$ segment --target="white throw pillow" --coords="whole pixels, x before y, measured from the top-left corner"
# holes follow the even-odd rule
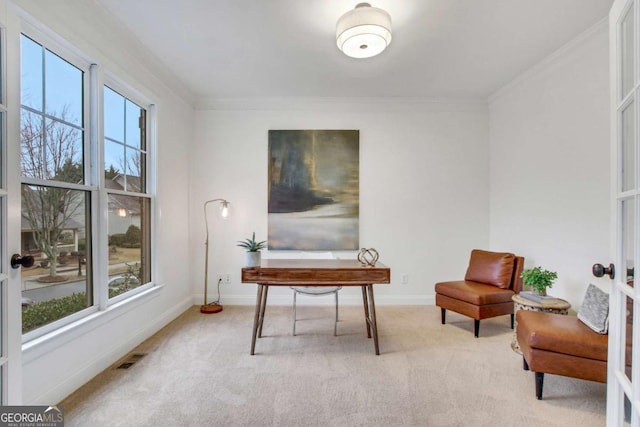
[[[600,334],[607,334],[608,330],[609,310],[609,295],[594,285],[590,284],[585,295],[582,306],[580,307],[577,318],[583,322],[583,323],[596,332]]]

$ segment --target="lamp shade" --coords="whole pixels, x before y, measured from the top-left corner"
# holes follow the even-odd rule
[[[385,11],[381,9],[373,7],[367,3],[360,3],[352,10],[346,13],[339,18],[336,28],[336,40],[338,48],[347,55],[354,58],[365,58],[372,57],[379,54],[390,44],[392,36],[391,19],[390,15]]]

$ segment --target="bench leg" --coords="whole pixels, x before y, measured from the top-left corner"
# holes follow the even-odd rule
[[[445,324],[446,316],[446,309],[442,308],[441,309],[441,324]]]
[[[474,319],[474,334],[477,339],[479,335],[479,332],[480,320],[478,320]]]
[[[535,380],[536,396],[538,400],[542,400],[543,385],[544,377],[544,373],[536,372],[535,373]]]
[[[529,366],[526,360],[523,355],[522,361],[523,359],[523,369],[527,371],[529,371]]]

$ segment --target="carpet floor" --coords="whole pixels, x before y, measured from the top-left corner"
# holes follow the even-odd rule
[[[486,426],[605,426],[606,384],[545,374],[543,401],[535,398],[534,373],[522,369],[522,357],[510,348],[513,335],[507,316],[481,321],[479,339],[473,337],[473,320],[449,311],[446,325],[440,325],[440,309],[432,306],[378,306],[377,311],[381,354],[376,357],[372,339],[367,339],[362,307],[341,306],[337,337],[333,336],[332,307],[300,306],[298,313],[297,336],[292,336],[291,308],[267,306],[262,338],[256,343],[256,356],[249,355],[254,307],[226,305],[220,314],[203,315],[194,306],[119,361],[61,402],[65,410],[65,425],[86,427],[117,426]],[[117,369],[125,361],[136,361],[127,369]]]

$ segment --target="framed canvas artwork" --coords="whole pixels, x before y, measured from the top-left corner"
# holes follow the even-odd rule
[[[355,250],[359,248],[359,130],[269,130],[268,199],[268,249],[273,250]]]

